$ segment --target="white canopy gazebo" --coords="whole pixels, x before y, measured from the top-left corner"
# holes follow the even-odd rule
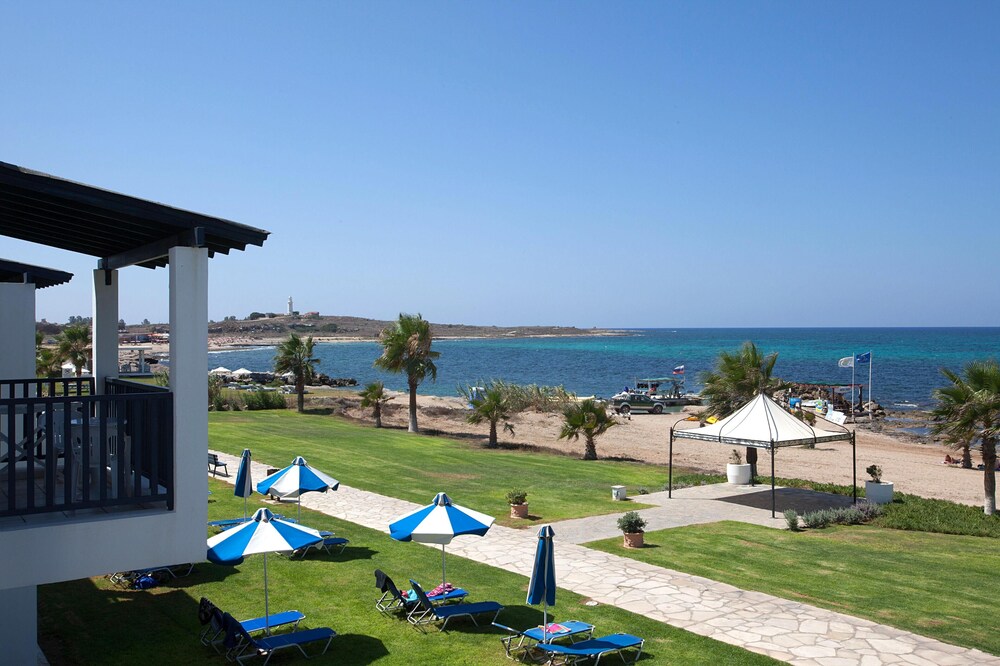
[[[857,502],[857,474],[855,436],[853,432],[845,430],[840,432],[815,428],[800,420],[777,404],[774,400],[761,393],[734,413],[710,426],[695,429],[679,430],[670,429],[668,497],[672,497],[672,456],[674,439],[679,438],[713,442],[735,446],[756,448],[769,450],[771,457],[771,483],[772,517],[775,517],[775,475],[774,470],[775,452],[777,448],[836,441],[850,441],[852,448],[854,501]]]

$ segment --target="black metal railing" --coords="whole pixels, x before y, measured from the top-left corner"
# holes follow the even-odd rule
[[[92,508],[131,505],[173,505],[173,395],[164,388],[117,380],[107,380],[104,395],[93,395],[94,383],[91,378],[0,380],[0,516],[21,515]]]

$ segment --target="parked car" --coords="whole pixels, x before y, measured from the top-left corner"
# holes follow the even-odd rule
[[[660,414],[664,411],[664,404],[647,395],[641,394],[633,393],[626,396],[617,396],[612,399],[612,405],[615,411],[620,414],[628,414],[632,412]]]

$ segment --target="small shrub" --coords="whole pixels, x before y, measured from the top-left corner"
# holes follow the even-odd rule
[[[743,464],[742,453],[737,449],[732,449],[730,456],[730,463],[735,465],[739,465]]]
[[[258,391],[246,392],[243,396],[243,402],[246,410],[287,409],[287,404],[283,395],[276,392]]]
[[[629,511],[620,517],[617,522],[618,528],[625,534],[641,533],[648,524],[636,511]]]
[[[640,495],[645,495],[649,494],[650,491],[644,486],[640,486],[636,492]]]
[[[788,529],[794,532],[800,531],[799,524],[799,517],[797,513],[794,509],[788,509],[783,513]]]
[[[830,523],[831,519],[828,510],[824,509],[805,513],[802,516],[802,520],[806,527],[814,529],[821,529],[827,527]]]
[[[870,475],[874,483],[880,483],[882,475],[882,468],[876,464],[872,464],[866,468],[866,473]]]
[[[516,488],[507,491],[505,495],[507,502],[512,505],[520,505],[525,503],[528,494],[526,491]]]

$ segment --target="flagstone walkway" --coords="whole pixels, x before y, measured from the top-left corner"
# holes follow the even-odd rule
[[[884,664],[909,664],[920,666],[1000,665],[1000,658],[979,651],[952,645],[873,622],[655,566],[561,541],[559,523],[552,524],[558,543],[555,552],[559,586],[602,603],[610,604],[710,638],[742,647],[799,666],[876,666]],[[341,485],[337,493],[308,493],[301,498],[304,507],[387,533],[389,522],[420,505]],[[449,555],[463,557],[530,577],[537,540],[535,531],[493,526],[485,537],[459,537],[448,546]],[[251,473],[256,482],[265,478],[267,466],[255,462]],[[239,458],[219,453],[231,470],[237,470]],[[235,472],[227,481],[235,482]]]

